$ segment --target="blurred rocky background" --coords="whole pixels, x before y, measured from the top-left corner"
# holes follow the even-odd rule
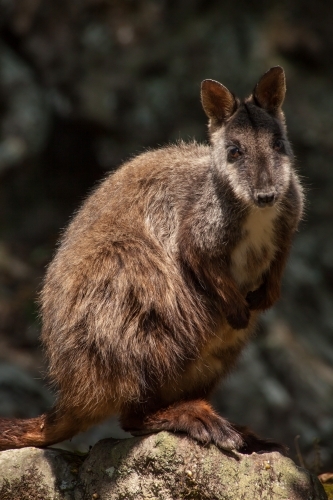
[[[230,419],[250,426],[260,434],[287,443],[290,455],[316,472],[333,468],[333,98],[333,3],[323,0],[260,1],[151,0],[0,0],[0,415],[5,416],[35,416],[50,406],[52,399],[45,377],[46,369],[38,338],[40,327],[37,302],[45,267],[52,257],[59,234],[72,214],[95,184],[124,160],[148,147],[155,147],[180,138],[206,140],[206,120],[199,101],[200,82],[205,78],[218,79],[240,96],[248,93],[262,73],[278,63],[286,69],[288,87],[285,111],[298,166],[306,184],[308,201],[305,218],[296,240],[285,277],[283,299],[263,319],[256,339],[245,352],[235,372],[216,394],[215,405]],[[123,435],[112,420],[64,445],[83,451],[102,437]]]

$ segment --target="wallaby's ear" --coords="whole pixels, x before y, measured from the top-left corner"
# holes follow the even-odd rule
[[[207,79],[202,82],[201,87],[201,100],[203,108],[207,116],[215,123],[223,122],[229,118],[235,111],[237,107],[237,102],[233,94],[224,86],[218,82],[213,80]]]
[[[272,114],[276,113],[281,107],[285,98],[286,88],[285,74],[283,68],[279,66],[276,66],[267,71],[261,78],[255,87],[253,93],[253,97],[256,104]]]

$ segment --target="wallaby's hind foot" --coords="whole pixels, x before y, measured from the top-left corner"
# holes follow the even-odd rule
[[[172,405],[142,418],[133,417],[135,413],[121,418],[122,427],[126,430],[134,434],[140,434],[165,430],[176,432],[183,432],[202,444],[206,445],[213,443],[223,450],[237,450],[243,447],[245,444],[241,435],[228,421],[216,413],[208,402],[204,400],[194,400],[192,401],[183,401]]]
[[[122,415],[121,422],[123,429],[130,432],[134,435],[140,436],[164,430],[175,432],[183,432],[202,444],[206,445],[213,443],[221,449],[229,451],[236,450],[242,453],[249,454],[253,452],[263,452],[278,451],[284,453],[286,452],[286,448],[275,442],[262,439],[249,429],[245,427],[232,424],[216,413],[209,403],[204,400],[192,400],[179,402],[150,414],[144,415],[134,409],[132,411]]]

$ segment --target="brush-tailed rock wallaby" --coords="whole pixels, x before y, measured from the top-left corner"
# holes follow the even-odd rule
[[[180,143],[144,153],[134,158],[104,180],[73,218],[48,269],[41,295],[42,337],[50,367],[50,378],[57,387],[58,397],[55,407],[42,416],[30,419],[0,419],[0,449],[50,445],[66,439],[114,414],[119,415],[122,427],[134,434],[166,430],[185,433],[201,443],[213,443],[225,450],[269,449],[271,445],[246,429],[230,423],[215,412],[207,400],[218,382],[229,372],[252,333],[259,313],[271,307],[279,297],[281,279],[293,238],[302,214],[303,196],[299,179],[293,165],[293,157],[281,108],[285,95],[285,76],[282,67],[274,67],[263,75],[248,98],[240,100],[221,84],[212,80],[203,80],[201,95],[203,108],[209,119],[209,144]]]

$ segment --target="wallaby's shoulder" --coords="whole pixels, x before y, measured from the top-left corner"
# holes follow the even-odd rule
[[[132,201],[132,206],[137,197],[141,198],[143,194],[149,194],[150,188],[161,189],[165,189],[166,184],[170,187],[175,183],[179,185],[183,179],[187,178],[193,182],[193,175],[196,176],[203,174],[209,169],[210,163],[210,148],[208,144],[201,144],[195,141],[186,142],[182,141],[155,149],[148,150],[137,155],[125,162],[114,172],[108,175],[99,185],[88,199],[89,204],[89,208],[97,203],[106,208],[113,202],[118,206],[129,197]]]
[[[147,223],[148,218],[161,222],[163,212],[168,219],[175,217],[175,205],[179,210],[181,204],[191,192],[194,183],[199,184],[203,182],[210,167],[210,147],[206,144],[201,144],[195,141],[188,142],[180,141],[176,143],[146,151],[135,156],[121,165],[116,171],[109,174],[96,188],[83,204],[72,221],[64,235],[64,239],[68,241],[70,236],[70,246],[78,241],[75,235],[79,237],[84,236],[82,243],[86,247],[88,238],[97,238],[104,239],[106,234],[122,226],[127,230],[127,234],[133,233]]]
[[[200,170],[201,165],[204,169],[209,166],[210,158],[210,147],[206,144],[201,144],[195,141],[185,142],[181,140],[174,144],[171,144],[160,148],[149,150],[136,156],[121,166],[114,175],[109,178],[108,184],[112,185],[116,182],[123,180],[134,182],[146,179],[148,182],[153,178],[160,182],[164,178],[170,179],[170,175],[176,175],[180,177],[183,173],[188,174],[192,171]]]
[[[135,206],[147,203],[156,196],[160,197],[162,192],[171,196],[175,196],[183,190],[189,189],[194,180],[206,175],[210,165],[210,147],[204,144],[200,144],[194,141],[190,142],[179,141],[175,144],[147,151],[137,155],[119,167],[117,171],[109,175],[98,187],[89,203],[98,204],[106,210],[121,211],[123,206],[127,205],[133,210]]]

